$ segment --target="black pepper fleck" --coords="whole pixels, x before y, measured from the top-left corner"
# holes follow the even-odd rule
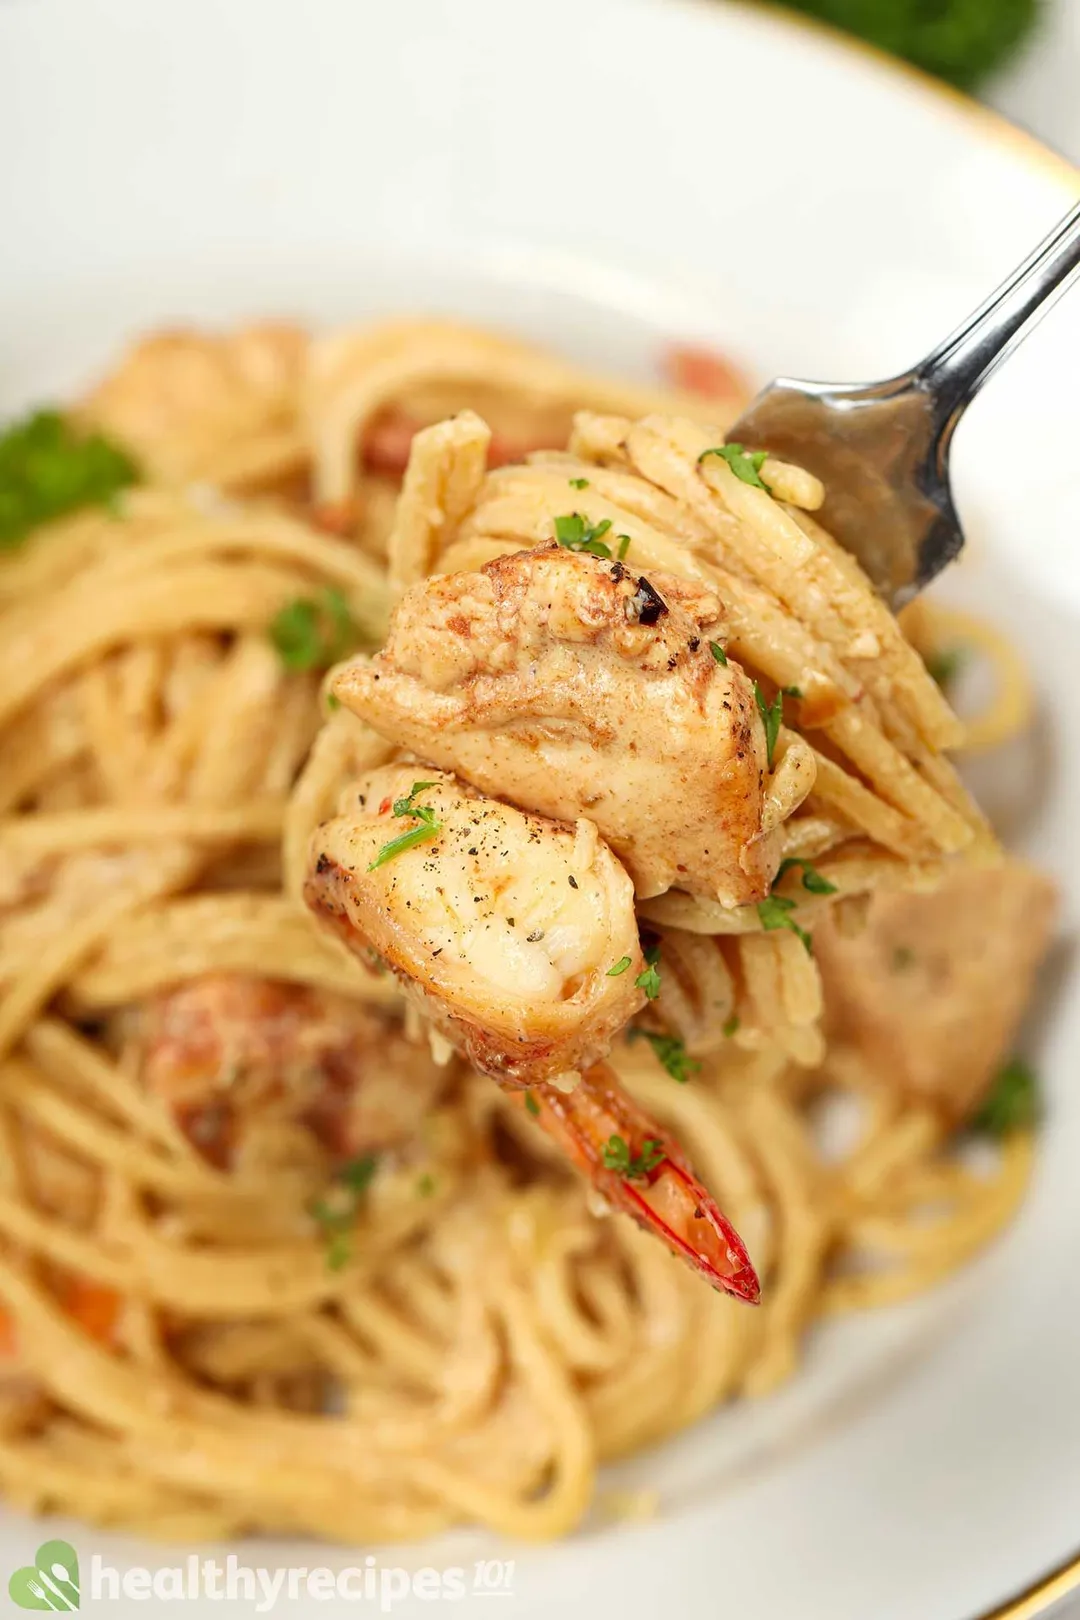
[[[630,599],[629,607],[632,614],[643,626],[654,626],[661,616],[669,611],[666,604],[648,580],[643,576],[638,577],[636,594]]]

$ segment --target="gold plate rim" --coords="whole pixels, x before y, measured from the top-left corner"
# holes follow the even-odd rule
[[[955,120],[973,126],[997,145],[1005,147],[1044,176],[1061,184],[1066,201],[1075,200],[1080,190],[1080,166],[1032,132],[958,88],[920,68],[817,17],[790,9],[782,0],[678,0],[696,10],[716,12],[720,5],[749,14],[770,14],[777,23],[821,40],[838,52],[859,58],[884,74],[913,87],[931,101],[947,108]]]
[[[1075,200],[1080,192],[1080,168],[1037,136],[953,86],[867,42],[854,37],[820,19],[792,10],[776,0],[721,0],[727,7],[758,15],[771,14],[775,21],[791,29],[819,38],[839,52],[867,61],[877,70],[913,86],[928,99],[946,107],[957,120],[973,126],[999,146],[1005,147],[1036,171],[1061,185],[1065,201]],[[965,1620],[1040,1620],[1056,1603],[1080,1590],[1080,1546],[1063,1561],[1014,1594]],[[679,0],[697,10],[718,10],[718,0]]]

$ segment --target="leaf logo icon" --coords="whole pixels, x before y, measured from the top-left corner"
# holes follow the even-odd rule
[[[8,1587],[10,1597],[19,1608],[59,1613],[71,1612],[80,1608],[79,1566],[77,1552],[68,1542],[56,1539],[44,1542],[36,1551],[34,1564],[18,1568],[10,1577]]]

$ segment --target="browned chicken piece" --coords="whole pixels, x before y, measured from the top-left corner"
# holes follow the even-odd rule
[[[414,1005],[480,1070],[512,1084],[527,1085],[586,1068],[607,1054],[614,1036],[646,999],[634,981],[644,969],[629,879],[590,821],[564,827],[475,794],[448,775],[411,764],[381,767],[350,789],[341,815],[314,833],[305,897],[312,910],[362,956],[375,953],[401,980]]]
[[[391,1147],[414,1136],[445,1079],[425,1048],[405,1040],[400,1021],[383,1012],[303,985],[236,974],[214,974],[190,981],[157,998],[146,1013],[142,1033],[142,1076],[147,1087],[171,1111],[207,1160],[228,1168],[242,1152],[246,1128],[267,1109],[308,1128],[335,1161]]]
[[[827,917],[814,932],[814,947],[824,980],[829,1033],[858,1045],[882,1075],[894,1075],[907,1094],[928,1101],[957,1123],[973,1111],[1011,1049],[1039,964],[1047,949],[1056,911],[1056,891],[1047,876],[1016,860],[991,868],[959,868],[932,894],[891,893],[875,895],[865,932],[842,938]]]
[[[587,815],[629,871],[640,898],[675,886],[735,906],[765,898],[779,861],[775,836],[762,831],[767,766],[766,741],[751,682],[735,662],[719,663],[709,643],[722,638],[722,603],[712,591],[668,575],[640,576],[617,562],[551,545],[496,558],[477,572],[429,578],[402,597],[381,654],[345,665],[334,681],[335,695],[382,734],[479,788],[533,812],[568,821]]]
[[[264,474],[278,476],[298,469],[307,457],[297,418],[298,387],[308,347],[307,335],[297,327],[270,321],[225,334],[184,330],[162,331],[139,342],[83,403],[80,414],[130,447],[146,473],[156,480],[171,483],[205,480],[235,489],[258,484]]]

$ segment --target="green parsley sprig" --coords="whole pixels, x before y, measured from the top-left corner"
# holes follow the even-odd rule
[[[1018,1130],[1031,1128],[1038,1123],[1041,1113],[1041,1102],[1037,1078],[1033,1070],[1022,1059],[1015,1057],[1002,1067],[989,1092],[968,1123],[972,1131],[1001,1139]]]
[[[352,1234],[362,1199],[375,1175],[378,1162],[374,1155],[367,1155],[347,1162],[336,1171],[327,1196],[311,1200],[308,1210],[319,1226],[326,1243],[327,1264],[330,1270],[340,1270],[350,1259],[352,1252]]]
[[[652,1138],[643,1139],[641,1154],[632,1156],[627,1142],[621,1135],[612,1134],[603,1145],[601,1155],[605,1168],[617,1171],[624,1179],[633,1180],[645,1179],[653,1169],[665,1160],[666,1155],[659,1141]]]
[[[778,691],[771,705],[767,703],[759,685],[755,680],[753,687],[756,704],[764,727],[767,747],[767,763],[771,770],[775,747],[783,717],[783,693]]]
[[[715,661],[719,664],[725,666],[728,664],[728,659],[724,648],[717,642],[710,641],[709,646]]]
[[[755,680],[753,687],[756,705],[765,730],[767,749],[767,764],[772,769],[775,748],[780,728],[783,722],[783,697],[788,696],[799,699],[804,695],[798,686],[785,686],[778,689],[771,705],[767,702],[759,685]]]
[[[611,548],[602,539],[612,527],[611,519],[605,519],[592,526],[582,514],[576,512],[554,518],[555,538],[560,546],[575,552],[586,552],[607,560],[612,560]]]
[[[622,975],[631,964],[632,959],[629,955],[625,955],[610,967],[606,972],[606,976],[614,977]]]
[[[435,819],[435,811],[431,806],[419,805],[415,802],[417,794],[437,784],[431,781],[420,781],[413,784],[409,794],[394,801],[392,808],[394,816],[398,818],[414,818],[420,824],[383,845],[372,862],[366,867],[369,872],[380,867],[390,860],[412,848],[437,836],[443,825]]]
[[[125,487],[138,481],[138,468],[128,453],[99,433],[82,433],[55,410],[39,410],[9,425],[0,436],[0,550],[16,548],[34,528],[86,505],[108,505]]]
[[[791,898],[771,894],[768,898],[757,903],[757,914],[765,931],[788,929],[798,936],[808,953],[812,953],[812,940],[809,932],[799,925],[792,914],[797,903]]]
[[[701,1063],[687,1054],[685,1041],[673,1036],[654,1032],[632,1025],[627,1035],[630,1040],[643,1039],[648,1042],[657,1058],[668,1074],[679,1083],[687,1083],[693,1074],[701,1070]]]
[[[659,996],[661,987],[660,968],[661,947],[657,944],[642,950],[647,967],[635,980],[635,986],[644,990],[647,999],[654,1000]]]
[[[707,456],[714,455],[721,457],[740,480],[750,485],[771,493],[770,487],[760,478],[760,470],[767,458],[767,451],[747,452],[741,443],[734,442],[716,447],[711,447],[702,452],[698,459],[699,465]]]
[[[823,876],[808,860],[798,857],[787,857],[781,863],[774,881],[774,887],[778,884],[789,870],[802,868],[802,887],[811,893],[819,895],[830,895],[838,892],[837,886]]]
[[[295,673],[325,670],[355,650],[362,638],[343,592],[334,587],[328,587],[316,598],[299,598],[285,605],[271,621],[268,634],[286,670]]]

